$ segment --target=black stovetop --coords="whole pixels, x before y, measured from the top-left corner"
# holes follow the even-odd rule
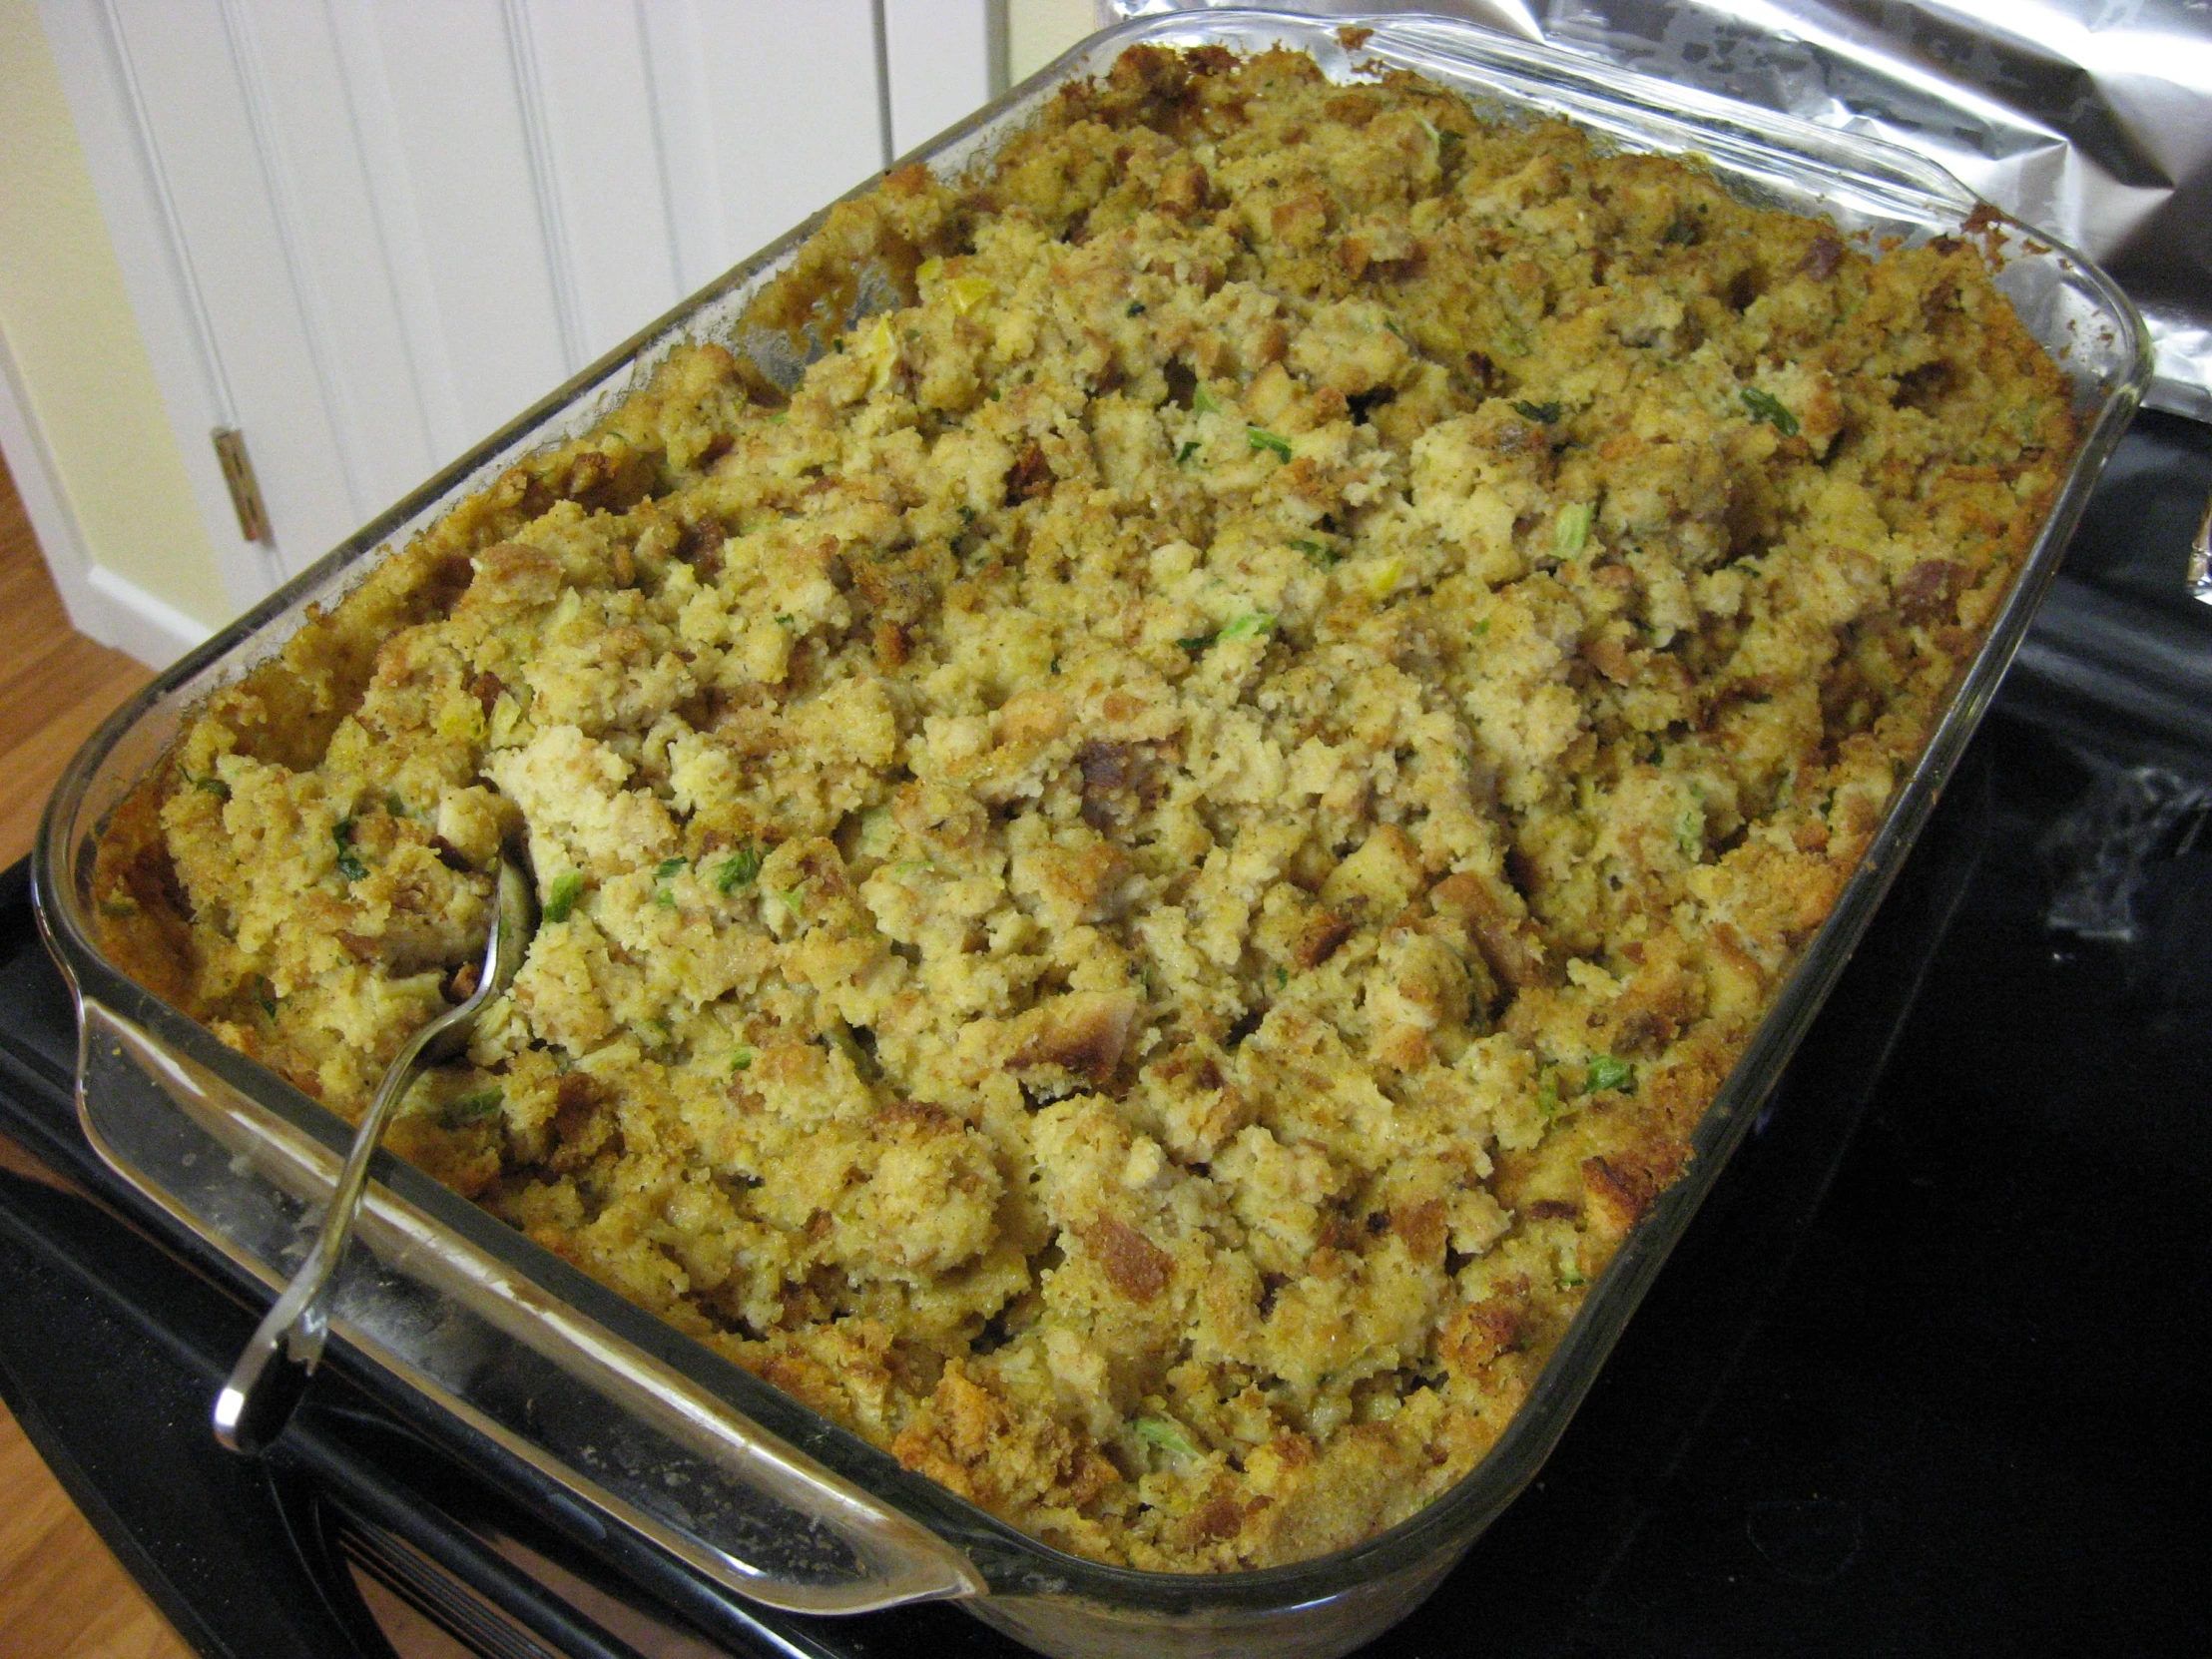
[[[2003,694],[1837,993],[1539,1479],[1428,1604],[1374,1649],[1386,1656],[2202,1652],[2212,1554],[2202,1540],[2212,1382],[2212,613],[2181,594],[2182,551],[2212,482],[2212,431],[2147,415],[2122,446]],[[733,1650],[834,1655],[1016,1650],[947,1607],[830,1621],[746,1611],[651,1552],[585,1535],[480,1446],[459,1445],[369,1379],[322,1381],[274,1469],[227,1458],[206,1431],[207,1401],[253,1322],[221,1267],[151,1243],[151,1217],[90,1156],[69,1113],[70,1007],[33,934],[21,868],[0,876],[0,1129],[95,1194],[96,1204],[0,1171],[0,1393],[90,1516],[190,1642],[212,1656],[380,1652],[340,1558],[398,1554],[470,1588],[444,1609],[451,1626],[497,1604],[508,1624],[473,1638],[490,1653],[526,1626],[559,1652],[629,1655],[613,1617],[580,1614],[480,1542],[503,1535]]]

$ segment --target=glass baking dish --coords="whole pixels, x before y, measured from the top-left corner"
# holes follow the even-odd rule
[[[1992,696],[2100,468],[2137,405],[2150,359],[2140,319],[2104,276],[2060,247],[1989,229],[1987,210],[1951,177],[1914,155],[1439,19],[1319,19],[1219,10],[1137,19],[1099,36],[910,157],[954,174],[987,157],[1067,80],[1100,74],[1130,45],[1299,48],[1340,81],[1373,66],[1405,67],[1462,91],[1492,120],[1566,116],[1615,149],[1697,155],[1748,201],[1824,217],[1868,245],[1976,234],[1989,240],[2002,288],[2072,379],[2085,442],[2027,563],[1863,861],[1698,1129],[1688,1172],[1659,1198],[1600,1276],[1526,1402],[1483,1463],[1417,1516],[1350,1550],[1259,1572],[1194,1577],[1116,1568],[1065,1554],[1005,1525],[664,1325],[406,1165],[383,1157],[331,1321],[344,1364],[378,1366],[570,1494],[578,1528],[627,1527],[736,1593],[797,1612],[851,1612],[946,1597],[1037,1648],[1061,1655],[1271,1653],[1320,1659],[1366,1642],[1416,1604],[1535,1473],[1838,975]],[[80,1004],[79,1109],[86,1133],[104,1157],[186,1229],[274,1289],[291,1272],[350,1135],[341,1121],[159,1000],[103,958],[89,909],[94,836],[207,694],[275,653],[312,606],[334,604],[386,548],[421,530],[524,453],[591,428],[679,338],[719,339],[786,386],[826,339],[759,324],[748,309],[822,222],[820,215],[731,272],[465,456],[174,668],[113,717],[71,765],[47,811],[35,855],[37,911]],[[862,269],[840,290],[846,318],[898,302],[895,286]]]

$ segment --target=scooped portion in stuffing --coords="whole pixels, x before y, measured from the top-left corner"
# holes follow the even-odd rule
[[[1335,86],[1301,56],[1141,51],[1060,99],[972,180],[905,170],[831,218],[791,280],[872,257],[906,280],[906,301],[840,333],[786,399],[718,344],[685,347],[597,433],[527,461],[398,554],[265,670],[212,698],[146,801],[119,816],[101,880],[121,953],[235,1046],[349,1115],[407,1033],[464,991],[503,838],[527,845],[544,914],[526,964],[464,1059],[423,1079],[393,1137],[405,1154],[568,1260],[921,1471],[1061,1548],[1142,1568],[1220,1572],[1348,1546],[1423,1508],[1492,1445],[1625,1231],[1681,1169],[1692,1131],[1875,830],[2042,523],[2076,442],[2067,385],[1960,241],[1870,255],[1825,224],[1745,206],[1695,165],[1596,151],[1569,125],[1487,126],[1457,96],[1405,74]]]

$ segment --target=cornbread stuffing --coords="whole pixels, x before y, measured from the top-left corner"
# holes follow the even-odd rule
[[[1570,125],[1485,125],[1458,96],[1402,73],[1337,86],[1299,55],[1139,50],[1058,100],[972,179],[903,170],[834,215],[755,317],[797,331],[863,261],[891,274],[904,300],[839,332],[788,395],[722,344],[684,346],[595,433],[527,460],[398,553],[260,671],[212,697],[160,774],[114,821],[98,877],[113,950],[228,1042],[350,1117],[406,1035],[468,989],[503,840],[526,847],[544,913],[525,965],[461,1061],[425,1076],[391,1138],[406,1156],[602,1281],[957,1492],[1068,1551],[1143,1568],[1210,1572],[1294,1561],[1356,1542],[1420,1510],[1492,1445],[1624,1232],[1683,1167],[1689,1135],[1866,846],[2043,521],[2076,441],[2066,383],[1958,240],[1871,255],[1824,223],[1747,207],[1694,164],[1598,152]]]

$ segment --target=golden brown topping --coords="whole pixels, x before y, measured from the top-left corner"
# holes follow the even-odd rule
[[[679,347],[594,431],[526,459],[432,527],[201,712],[155,788],[119,810],[94,886],[130,960],[181,1007],[344,1113],[362,1105],[382,1057],[470,982],[497,848],[528,845],[546,915],[510,997],[430,1098],[497,1110],[414,1114],[396,1146],[588,1272],[950,1486],[1069,1549],[1136,1566],[1236,1571],[1348,1545],[1416,1511],[1492,1444],[1625,1229],[1679,1171],[1692,1132],[1872,835],[2045,510],[2073,442],[2066,384],[2026,337],[1969,243],[1870,257],[1825,227],[1750,207],[1698,166],[1595,149],[1559,122],[1501,126],[1409,76],[1332,84],[1294,55],[1140,50],[1066,92],[971,179],[907,169],[838,208],[752,305],[739,332],[810,359],[793,386],[719,346]]]
[[[1150,1303],[1166,1289],[1173,1275],[1173,1258],[1132,1227],[1112,1216],[1101,1216],[1084,1229],[1083,1238],[1097,1256],[1106,1278],[1121,1295],[1140,1303]]]
[[[1018,505],[1050,491],[1054,482],[1052,470],[1040,444],[1033,439],[1023,448],[1006,477],[1006,500],[1009,505]]]
[[[1429,895],[1437,915],[1462,923],[1496,977],[1519,990],[1548,986],[1556,981],[1540,931],[1524,913],[1517,913],[1499,898],[1489,882],[1474,873],[1465,872],[1440,880]]]
[[[477,702],[484,713],[489,714],[493,706],[506,689],[499,676],[487,670],[478,673],[469,684],[469,693]]]
[[[1605,1229],[1615,1234],[1623,1233],[1648,1208],[1663,1183],[1647,1165],[1627,1160],[1593,1156],[1582,1161],[1580,1171],[1590,1202]]]
[[[1126,991],[1108,992],[1074,992],[1039,1006],[1031,1029],[1009,1062],[1017,1069],[1045,1065],[1059,1066],[1099,1086],[1109,1081],[1120,1064],[1138,1008],[1136,996]]]
[[[1896,601],[1899,614],[1907,623],[1927,623],[1947,615],[1956,596],[1970,582],[1970,572],[1956,561],[1930,559],[1914,565],[1896,584]]]

